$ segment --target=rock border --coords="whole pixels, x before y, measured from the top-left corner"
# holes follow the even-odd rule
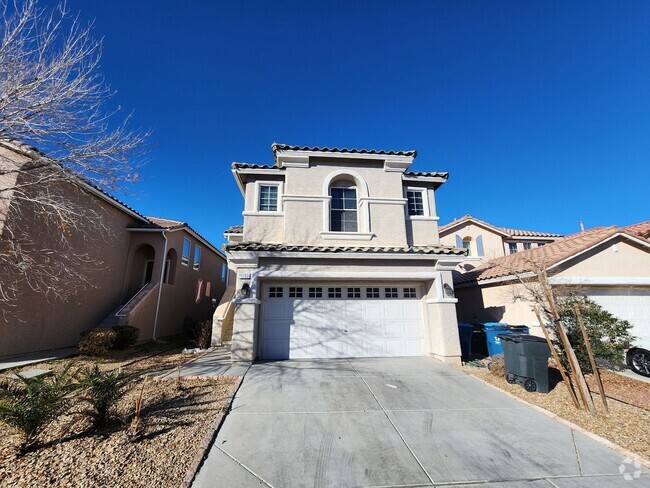
[[[638,463],[647,469],[650,469],[650,460],[643,457],[616,444],[572,422],[537,405],[531,403],[482,379],[460,370],[458,370],[468,376],[532,408],[560,422],[574,430],[607,447],[616,451],[627,458]]]
[[[189,488],[192,484],[202,465],[207,456],[226,417],[230,411],[235,396],[244,380],[244,376],[240,376],[239,381],[232,386],[230,393],[221,411],[214,420],[208,430],[205,434],[199,446],[199,451],[194,457],[180,486],[182,488]],[[206,378],[204,376],[200,378]]]

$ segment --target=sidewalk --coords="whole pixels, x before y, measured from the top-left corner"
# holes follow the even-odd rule
[[[41,362],[70,357],[79,353],[76,347],[70,347],[38,352],[13,356],[0,360],[0,371],[11,369]]]

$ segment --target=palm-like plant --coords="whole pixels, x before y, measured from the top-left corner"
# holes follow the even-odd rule
[[[24,453],[34,449],[38,446],[38,437],[48,425],[63,413],[69,405],[71,396],[79,385],[75,382],[76,372],[72,368],[73,363],[69,362],[61,372],[48,376],[41,376],[26,378],[18,374],[18,380],[5,380],[0,383],[0,421],[16,431],[21,435],[20,452]]]
[[[90,418],[95,428],[103,427],[112,417],[116,403],[127,393],[129,384],[133,380],[133,376],[126,375],[119,368],[111,371],[102,371],[96,363],[93,367],[86,368],[81,371],[81,384],[84,389],[82,397],[90,406],[81,412]]]

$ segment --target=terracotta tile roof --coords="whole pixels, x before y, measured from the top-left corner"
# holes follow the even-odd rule
[[[562,234],[526,230],[506,228],[504,227],[498,227],[476,218],[467,213],[466,215],[440,227],[438,232],[443,232],[448,229],[466,221],[473,221],[478,224],[488,228],[493,229],[499,233],[505,234],[509,237],[554,237],[558,238],[562,237]]]
[[[631,225],[624,228],[625,231],[643,238],[650,239],[650,220]]]
[[[458,275],[455,279],[455,283],[464,283],[506,277],[515,274],[522,274],[533,270],[535,264],[550,267],[580,252],[585,250],[614,235],[625,230],[615,226],[609,227],[597,227],[584,232],[573,234],[543,246],[519,252],[503,257],[494,259],[467,273]]]
[[[234,169],[269,169],[284,170],[284,167],[280,168],[280,167],[274,165],[258,164],[238,162],[235,162],[230,166]]]
[[[387,253],[410,254],[432,254],[465,255],[465,250],[449,246],[422,246],[400,247],[372,247],[350,246],[320,246],[298,245],[276,244],[251,242],[228,244],[224,246],[227,251],[257,251],[280,252],[320,252],[343,253]]]
[[[224,231],[224,234],[238,234],[243,233],[243,225],[235,225],[228,228]]]
[[[417,177],[421,176],[426,177],[440,177],[446,179],[448,179],[449,173],[447,172],[406,172],[405,171],[404,176],[411,177]]]
[[[157,226],[163,228],[170,230],[184,227],[185,226],[189,226],[187,223],[175,220],[155,217],[147,217],[147,219]]]
[[[400,151],[368,149],[363,148],[359,149],[355,148],[341,148],[333,147],[333,148],[313,146],[303,146],[274,143],[271,146],[274,154],[279,150],[298,151],[329,152],[359,154],[383,155],[406,156],[410,156],[415,158],[418,152],[414,150]]]

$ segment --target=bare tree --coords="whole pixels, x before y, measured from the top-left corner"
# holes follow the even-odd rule
[[[19,296],[23,285],[52,297],[64,299],[79,288],[88,285],[84,270],[91,264],[99,266],[89,255],[77,252],[72,239],[89,238],[88,228],[109,230],[104,224],[102,207],[88,205],[88,184],[98,188],[124,190],[127,184],[136,181],[148,131],[130,129],[130,115],[108,107],[113,93],[104,80],[99,69],[102,43],[91,36],[92,25],[83,26],[77,17],[70,17],[65,2],[48,11],[39,7],[36,0],[26,0],[21,2],[0,2],[0,177],[0,306],[2,310]]]

